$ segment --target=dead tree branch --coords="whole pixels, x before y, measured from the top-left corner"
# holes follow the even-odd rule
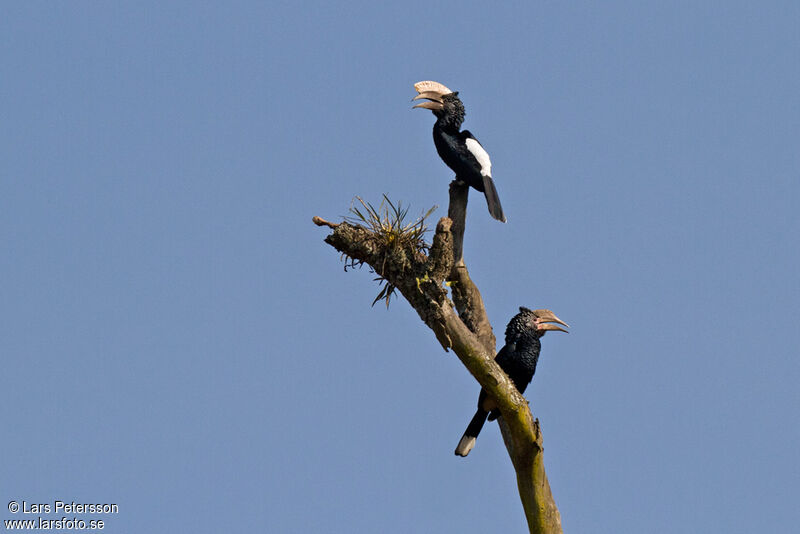
[[[451,185],[448,215],[438,222],[431,247],[427,255],[417,248],[403,244],[387,245],[384,239],[364,227],[349,222],[331,223],[319,217],[312,218],[315,224],[333,229],[324,241],[355,262],[367,264],[380,276],[396,287],[432,331],[445,350],[451,349],[483,388],[496,399],[502,417],[498,419],[505,444],[517,475],[518,488],[531,533],[554,534],[562,532],[559,512],[555,504],[544,469],[542,454],[542,438],[538,420],[534,420],[527,402],[507,375],[495,362],[495,338],[479,290],[470,277],[462,256],[468,190],[467,186],[454,181]],[[448,282],[452,293],[452,302],[448,294]]]

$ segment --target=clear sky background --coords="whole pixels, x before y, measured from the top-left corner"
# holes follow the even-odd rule
[[[513,472],[495,423],[487,426],[467,460],[452,453],[474,410],[479,387],[455,357],[443,350],[405,301],[369,307],[378,290],[368,270],[347,272],[311,216],[338,220],[357,194],[376,203],[384,192],[419,214],[436,203],[444,216],[451,173],[434,153],[431,113],[411,109],[412,83],[431,78],[461,92],[470,128],[490,154],[508,224],[492,221],[481,198],[472,194],[464,254],[499,336],[519,306],[551,308],[572,326],[570,335],[548,334],[528,399],[544,431],[546,467],[566,533],[723,533],[794,532],[800,522],[800,358],[800,2],[225,2],[7,2],[0,17],[0,344],[1,358],[0,519],[27,518],[7,511],[7,501],[117,503],[121,512],[106,519],[106,532],[229,532],[324,533],[493,532],[526,530]]]

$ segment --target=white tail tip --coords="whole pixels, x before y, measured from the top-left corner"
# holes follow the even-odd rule
[[[476,442],[476,437],[464,435],[461,439],[455,451],[455,454],[463,457],[467,456],[474,446]]]

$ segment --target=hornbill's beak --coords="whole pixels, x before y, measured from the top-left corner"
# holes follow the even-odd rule
[[[428,109],[433,111],[436,110],[441,110],[445,107],[441,102],[430,101],[428,102],[423,102],[415,105],[411,108],[423,108]]]
[[[452,92],[445,86],[437,82],[431,81],[422,81],[414,84],[414,88],[419,94],[412,99],[412,101],[420,99],[428,100],[430,102],[423,102],[416,105],[411,108],[423,108],[431,110],[440,110],[444,108],[443,103],[442,96]]]
[[[537,322],[539,330],[553,330],[568,333],[566,329],[560,327],[554,324],[547,324],[550,323],[557,323],[566,327],[570,326],[559,319],[551,310],[541,309],[533,312],[539,320]]]
[[[417,100],[422,98],[442,103],[443,101],[442,96],[444,94],[437,91],[424,91],[419,94],[412,99],[412,101]]]
[[[413,108],[423,108],[431,110],[440,110],[444,108],[442,97],[442,94],[437,91],[424,91],[413,98],[412,101],[420,99],[425,99],[430,101],[416,104]]]

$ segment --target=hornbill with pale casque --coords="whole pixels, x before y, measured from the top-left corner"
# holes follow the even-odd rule
[[[520,307],[520,313],[514,316],[508,324],[505,333],[505,345],[496,356],[495,361],[509,376],[519,391],[523,393],[534,376],[541,348],[540,339],[548,330],[568,332],[558,325],[568,326],[549,310],[544,309],[536,310]],[[467,456],[475,444],[477,438],[487,418],[491,421],[496,419],[500,414],[496,402],[485,390],[481,389],[478,401],[478,408],[457,446],[455,454],[463,457]]]
[[[438,82],[430,81],[422,81],[413,85],[419,94],[412,100],[424,99],[428,100],[412,107],[430,109],[437,118],[433,131],[433,137],[437,151],[441,158],[456,174],[456,178],[484,194],[492,217],[502,222],[506,220],[491,174],[491,162],[488,154],[474,136],[468,130],[460,131],[465,115],[465,108],[458,96],[458,92],[454,92]]]

